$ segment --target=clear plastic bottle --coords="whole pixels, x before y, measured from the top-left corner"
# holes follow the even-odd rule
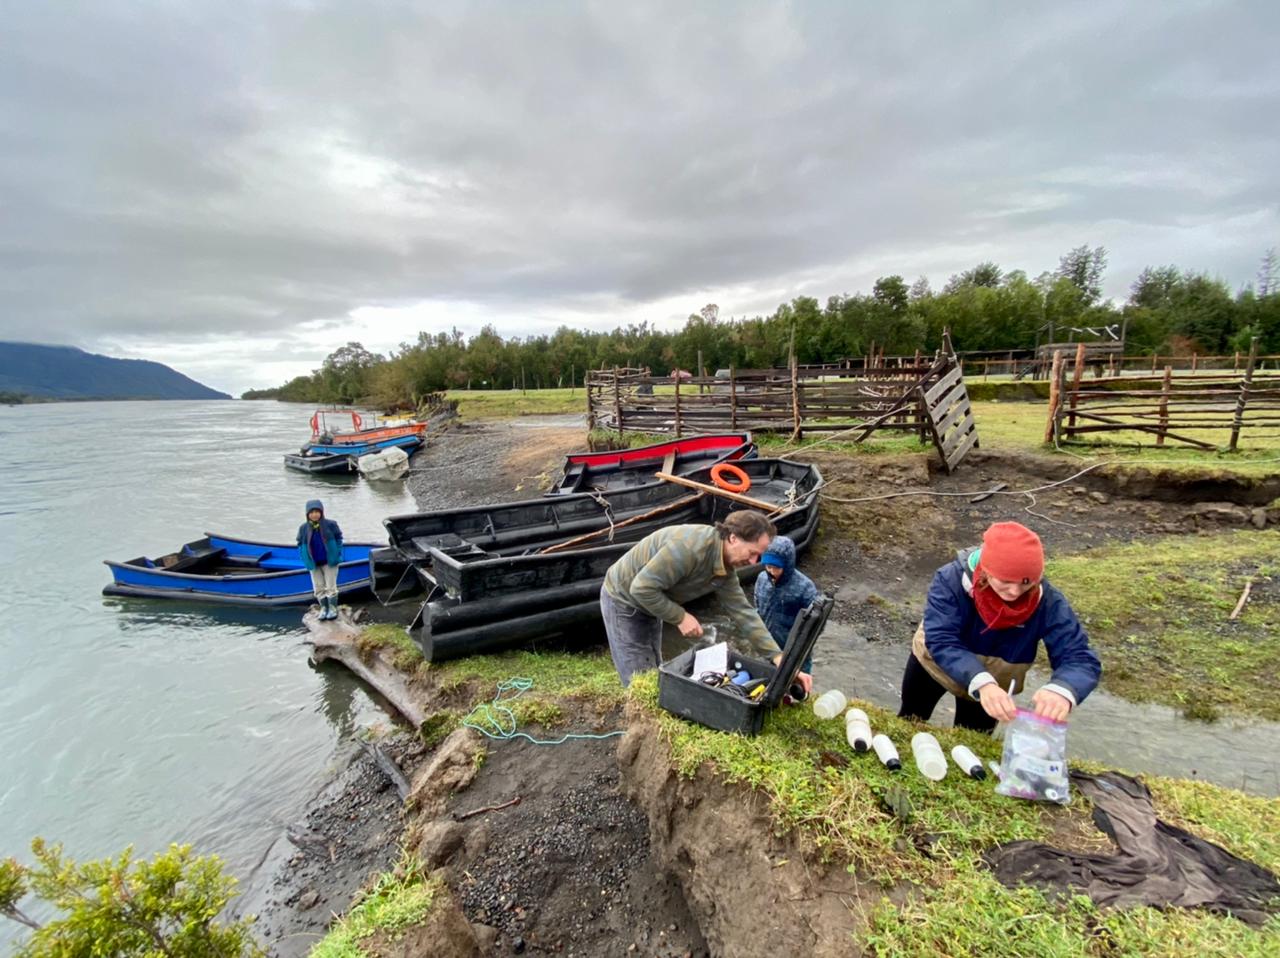
[[[823,693],[815,699],[813,706],[815,715],[821,719],[831,719],[842,713],[847,705],[847,699],[840,690],[832,689]]]
[[[884,734],[878,734],[873,737],[872,743],[875,753],[882,763],[891,771],[895,771],[901,769],[901,761],[897,750],[892,741]]]
[[[912,750],[917,767],[924,776],[934,781],[940,781],[946,776],[947,764],[945,756],[937,740],[930,732],[918,732],[912,738]]]
[[[954,762],[970,777],[977,780],[982,780],[986,778],[986,771],[977,756],[966,745],[956,745],[951,752],[951,756]]]
[[[846,714],[846,733],[849,744],[856,752],[867,752],[871,747],[872,733],[867,715],[861,708],[850,708]]]

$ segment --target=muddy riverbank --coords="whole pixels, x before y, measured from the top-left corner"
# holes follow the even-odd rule
[[[729,954],[723,948],[746,941],[705,915],[706,902],[690,904],[691,877],[680,872],[689,836],[652,845],[654,816],[675,815],[637,780],[619,779],[616,739],[545,748],[521,742],[490,743],[462,793],[444,796],[431,814],[403,812],[393,787],[361,751],[262,870],[275,873],[262,924],[279,956],[302,955],[358,885],[394,861],[406,827],[412,844],[446,878],[466,936],[484,954],[663,955]],[[1039,489],[1063,476],[1037,461],[986,455],[952,477],[935,473],[929,455],[849,456],[815,451],[794,456],[818,463],[827,481],[822,530],[802,568],[838,597],[832,625],[815,656],[819,685],[836,686],[892,708],[893,683],[930,576],[959,547],[976,542],[990,521],[1015,518],[1040,530],[1049,552],[1080,553],[1102,544],[1276,522],[1275,508],[1231,501],[1200,503],[1168,491],[1158,500],[1126,495],[1135,488],[1115,479]],[[537,496],[552,481],[564,453],[585,447],[585,427],[560,417],[549,420],[470,424],[451,429],[423,454],[409,481],[419,508],[435,509]],[[405,735],[390,748],[408,778],[429,777],[445,745],[431,753]],[[1162,745],[1146,770],[1192,777],[1200,772],[1194,757]],[[570,727],[599,732],[623,725],[619,714],[587,710]],[[417,688],[425,709],[449,708],[460,693]],[[1270,765],[1242,770],[1248,788],[1251,775],[1268,795],[1277,772]],[[1031,494],[970,500],[1004,482],[1008,491],[1035,489]],[[516,798],[520,804],[457,821],[454,816]],[[678,817],[695,819],[687,785],[669,794],[686,804]],[[945,496],[876,498],[924,486]],[[705,896],[731,893],[713,874]],[[701,797],[704,813],[716,816],[715,795]],[[781,844],[764,863],[790,860]],[[397,620],[394,608],[375,612],[380,620]],[[1142,754],[1124,766],[1144,771]],[[405,622],[415,609],[411,601],[402,607]]]

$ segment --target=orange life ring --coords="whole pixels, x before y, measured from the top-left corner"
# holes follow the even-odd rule
[[[718,463],[711,468],[711,479],[716,486],[727,491],[739,494],[745,494],[751,487],[751,479],[747,473],[737,466],[730,463]]]
[[[358,431],[362,428],[362,420],[360,416],[356,411],[351,411],[351,417],[354,429]]]
[[[313,414],[310,421],[311,429],[313,435],[319,435],[318,412]]]

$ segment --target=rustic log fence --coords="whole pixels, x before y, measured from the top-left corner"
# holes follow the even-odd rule
[[[602,369],[590,373],[587,379],[588,425],[594,430],[682,435],[728,429],[787,435],[797,442],[806,433],[851,432],[850,441],[860,442],[877,431],[915,434],[922,443],[932,439],[950,472],[978,442],[977,431],[959,363],[950,352],[941,352],[931,360],[914,357],[892,357],[893,362],[807,366],[792,361],[788,368],[754,369],[729,368],[722,376],[661,377],[633,368]]]
[[[1256,338],[1237,372],[1176,374],[1168,363],[1158,375],[1128,376],[1109,380],[1105,387],[1087,384],[1082,377],[1086,360],[1080,347],[1072,358],[1058,350],[1052,361],[1049,407],[1045,433],[1045,441],[1076,442],[1089,435],[1132,431],[1154,437],[1154,445],[1160,447],[1170,440],[1204,449],[1216,449],[1224,443],[1235,452],[1243,434],[1251,438],[1280,435],[1280,375],[1260,375]],[[1214,442],[1210,432],[1223,431],[1223,441]]]

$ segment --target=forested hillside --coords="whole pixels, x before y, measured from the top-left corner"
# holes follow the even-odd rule
[[[466,386],[478,388],[544,387],[581,383],[584,370],[608,365],[648,367],[655,372],[694,367],[700,350],[706,368],[761,368],[785,363],[792,343],[800,363],[816,363],[865,354],[873,346],[891,355],[934,350],[948,327],[957,351],[1029,349],[1039,342],[1062,341],[1074,330],[1112,326],[1125,333],[1127,354],[1220,354],[1247,348],[1256,334],[1262,353],[1280,353],[1280,264],[1273,250],[1263,257],[1256,283],[1233,294],[1223,281],[1172,266],[1145,268],[1133,283],[1128,301],[1117,305],[1100,298],[1107,257],[1105,249],[1083,246],[1064,254],[1056,270],[1034,277],[987,262],[951,277],[939,292],[923,276],[910,284],[899,274],[879,278],[870,293],[830,296],[824,304],[811,297],[796,298],[766,317],[724,320],[713,305],[689,317],[682,330],[660,331],[646,322],[600,333],[563,326],[550,335],[504,339],[491,325],[469,339],[459,332],[421,332],[417,341],[386,357],[371,353],[358,343],[349,343],[328,356],[321,369],[276,388],[245,393],[245,398],[273,398],[317,402],[348,402],[366,398],[385,406],[408,404],[429,391]]]
[[[163,364],[144,360],[120,359],[90,353],[71,347],[0,341],[0,392],[14,398],[29,397],[40,399],[230,399],[228,395],[203,385]]]

